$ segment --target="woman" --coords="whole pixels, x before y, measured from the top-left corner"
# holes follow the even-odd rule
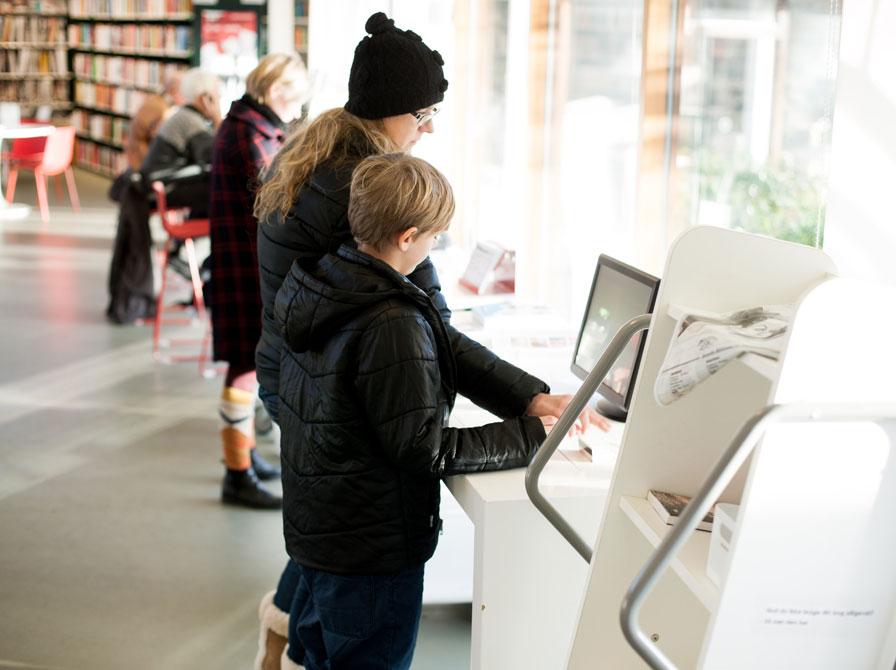
[[[411,150],[424,134],[433,132],[433,118],[448,86],[442,71],[443,60],[437,51],[430,50],[414,32],[397,29],[384,13],[375,13],[365,24],[367,34],[356,47],[349,80],[349,98],[345,107],[326,111],[306,127],[290,134],[257,195],[255,212],[259,221],[258,246],[262,304],[262,334],[255,357],[261,396],[272,417],[277,420],[280,407],[280,359],[283,345],[274,315],[274,298],[295,259],[317,258],[352,240],[346,216],[352,170],[365,156]],[[457,391],[503,419],[525,414],[559,417],[572,396],[552,396],[546,384],[504,361],[448,325],[449,313],[431,262],[427,258],[408,278],[428,294],[444,317],[457,361]],[[303,640],[333,639],[301,588],[290,606],[289,645],[283,667],[296,667],[304,661],[308,668],[316,659],[303,658]],[[286,567],[276,594],[267,595],[261,611],[263,626],[283,608],[284,585],[301,581],[301,571],[292,560]],[[284,471],[285,525],[316,511],[290,508],[289,489],[298,485],[288,468]],[[283,462],[289,464],[290,435],[286,430],[281,437]],[[583,413],[582,421],[600,422],[593,413]]]
[[[219,405],[221,439],[226,470],[222,488],[222,499],[225,503],[257,508],[279,509],[281,500],[260,484],[259,479],[279,478],[279,469],[263,461],[255,452],[254,405],[257,383],[255,377],[255,347],[260,335],[260,305],[256,245],[256,220],[253,214],[255,186],[260,172],[268,166],[283,143],[286,124],[299,117],[308,89],[307,73],[303,63],[296,54],[268,54],[247,77],[245,95],[234,102],[216,134],[213,153],[210,207],[212,276],[208,298],[211,306],[215,360],[227,361],[228,368]]]

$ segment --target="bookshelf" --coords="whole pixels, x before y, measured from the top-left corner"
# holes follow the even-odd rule
[[[160,93],[167,77],[175,71],[188,69],[193,55],[192,0],[69,0],[67,35],[73,81],[71,89],[73,98],[72,124],[76,127],[79,140],[76,150],[76,160],[81,167],[112,177],[126,168],[126,160],[123,151],[129,120],[149,95]]]
[[[70,76],[66,46],[67,14],[63,0],[0,0],[0,101],[20,103],[22,117],[34,117],[39,107],[50,107],[54,116],[64,115],[71,106],[69,91]]]
[[[295,0],[294,35],[294,45],[296,50],[301,56],[306,65],[308,64],[308,46],[309,24],[309,0]]]

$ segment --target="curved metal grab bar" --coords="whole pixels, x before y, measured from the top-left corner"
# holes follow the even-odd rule
[[[628,642],[647,664],[655,670],[676,670],[676,666],[638,626],[637,615],[647,596],[700,522],[708,512],[771,425],[776,423],[841,422],[868,420],[896,419],[896,404],[808,403],[794,403],[783,405],[770,405],[748,420],[739,431],[696,495],[685,508],[679,521],[664,538],[631,584],[622,602],[620,618],[623,633]]]
[[[651,315],[645,314],[634,318],[623,325],[615,335],[605,351],[592,370],[542,444],[527,469],[525,477],[525,486],[527,494],[533,504],[583,558],[586,562],[590,563],[592,552],[590,545],[578,534],[559,512],[541,493],[538,488],[538,480],[546,465],[581,412],[633,336],[649,327]]]

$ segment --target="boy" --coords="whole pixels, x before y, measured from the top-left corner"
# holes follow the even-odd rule
[[[444,324],[430,298],[405,277],[426,258],[438,233],[447,229],[454,211],[453,191],[444,176],[426,162],[401,153],[368,157],[353,172],[348,217],[358,249],[344,245],[315,263],[295,263],[277,295],[276,312],[287,346],[281,360],[281,412],[285,534],[288,553],[301,567],[300,594],[306,604],[291,624],[305,649],[305,667],[310,670],[326,667],[409,668],[422,606],[423,564],[434,553],[439,531],[439,479],[446,475],[526,466],[544,437],[548,419],[521,417],[475,428],[447,428],[448,418],[455,399],[455,365]]]

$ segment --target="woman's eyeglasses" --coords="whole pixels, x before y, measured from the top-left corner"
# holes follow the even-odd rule
[[[417,126],[419,127],[424,125],[434,118],[440,111],[438,107],[434,107],[430,109],[420,112],[413,112],[411,113],[417,121]]]

